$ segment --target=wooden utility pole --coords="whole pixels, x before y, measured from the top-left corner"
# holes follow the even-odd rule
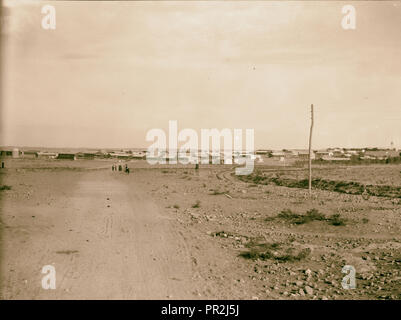
[[[311,197],[312,187],[312,134],[314,121],[313,104],[311,104],[311,124],[310,128],[309,145],[309,194]]]

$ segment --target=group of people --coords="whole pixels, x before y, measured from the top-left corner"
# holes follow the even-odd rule
[[[113,164],[112,167],[112,171],[122,171],[123,169],[123,167],[120,163],[118,166],[115,164]],[[125,166],[125,173],[129,174],[130,172],[130,170],[127,164]]]

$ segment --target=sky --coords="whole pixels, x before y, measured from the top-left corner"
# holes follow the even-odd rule
[[[18,146],[120,148],[148,147],[151,143],[145,140],[148,130],[159,127],[168,133],[168,120],[177,120],[179,129],[191,128],[197,131],[210,128],[255,129],[255,148],[307,148],[310,120],[310,105],[314,103],[315,119],[313,134],[313,147],[389,147],[393,140],[395,147],[401,148],[401,1],[290,1],[286,2],[260,1],[120,2],[88,1],[2,1],[1,129],[0,144]],[[41,27],[41,9],[47,3],[56,8],[56,30],[46,30]],[[356,30],[344,30],[340,24],[344,14],[340,11],[345,4],[353,4],[356,10]]]

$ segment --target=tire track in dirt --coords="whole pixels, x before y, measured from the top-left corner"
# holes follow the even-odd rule
[[[60,288],[59,298],[106,298],[137,299],[194,298],[191,293],[192,281],[191,259],[188,250],[183,243],[183,238],[171,227],[173,222],[164,218],[159,209],[132,179],[127,176],[109,174],[107,179],[101,179],[97,174],[89,174],[83,182],[79,184],[73,202],[79,202],[81,215],[76,215],[72,228],[79,229],[87,238],[85,245],[81,245],[79,254],[74,255],[73,260],[65,261],[68,266],[64,275]]]
[[[193,292],[194,282],[191,256],[185,238],[180,232],[178,222],[170,217],[159,207],[153,201],[134,176],[96,170],[81,173],[71,180],[73,184],[63,192],[63,198],[46,212],[29,212],[29,216],[35,214],[39,223],[29,227],[23,243],[19,245],[19,253],[12,249],[12,241],[7,246],[7,270],[14,269],[11,274],[7,273],[4,283],[7,287],[3,291],[3,296],[12,299],[106,299],[193,299],[198,297]],[[56,268],[56,290],[44,290],[41,286],[41,267],[51,264]],[[49,180],[51,187],[56,190],[63,182],[59,179]]]

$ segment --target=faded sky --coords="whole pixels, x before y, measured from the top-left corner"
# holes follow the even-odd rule
[[[2,48],[2,66],[1,145],[64,147],[146,147],[151,144],[145,141],[147,129],[168,127],[168,120],[178,120],[179,129],[224,128],[254,128],[256,148],[306,148],[309,131],[309,107],[312,102],[315,106],[314,147],[345,146],[374,146],[389,147],[391,141],[401,148],[401,2],[351,2],[232,2],[52,2],[56,9],[56,31],[41,29],[41,6],[49,2],[31,3],[27,1],[8,1],[3,3]],[[357,14],[357,30],[343,30],[341,26],[341,7],[346,4],[354,4]]]

